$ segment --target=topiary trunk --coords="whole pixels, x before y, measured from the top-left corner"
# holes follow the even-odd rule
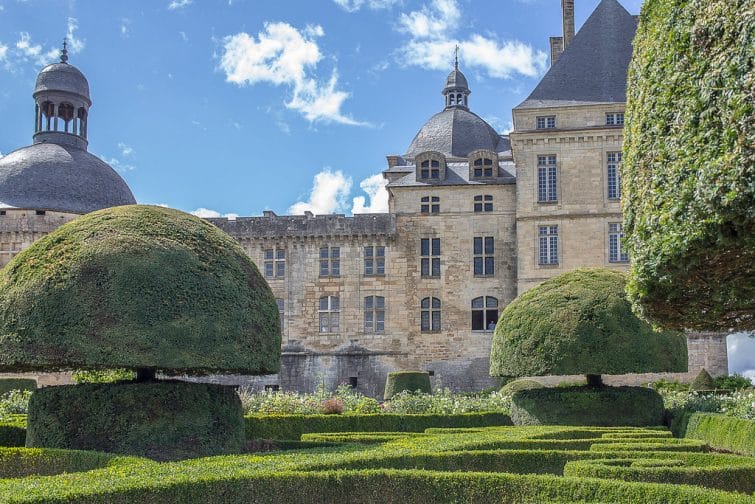
[[[587,374],[586,376],[587,382],[587,386],[590,387],[602,387],[603,383],[601,375],[597,374]]]

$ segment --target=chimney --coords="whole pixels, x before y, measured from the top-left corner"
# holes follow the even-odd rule
[[[398,166],[400,160],[400,156],[396,155],[388,155],[390,156],[386,156],[388,164],[388,169],[392,168],[396,166]]]
[[[565,50],[568,46],[575,33],[574,16],[574,0],[562,0],[562,12],[563,34],[563,49]]]
[[[550,37],[550,65],[552,66],[559,58],[563,51],[563,37]]]

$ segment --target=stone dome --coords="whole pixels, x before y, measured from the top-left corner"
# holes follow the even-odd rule
[[[0,159],[0,208],[11,208],[45,210],[82,214],[105,208],[137,203],[127,184],[108,164],[85,150],[68,145],[53,143],[37,143],[12,152]]]
[[[87,79],[75,66],[62,62],[49,65],[43,68],[38,74],[34,91],[35,97],[39,92],[52,91],[61,91],[75,94],[84,98],[90,102],[89,87]]]
[[[436,114],[429,119],[421,128],[412,141],[405,155],[408,158],[414,158],[417,154],[427,151],[437,151],[442,153],[447,157],[466,158],[471,151],[482,149],[498,152],[498,147],[501,137],[490,125],[477,115],[461,107],[453,107]]]
[[[454,70],[450,72],[446,80],[445,89],[458,88],[468,88],[468,82],[466,78],[462,72],[458,69],[454,69]]]

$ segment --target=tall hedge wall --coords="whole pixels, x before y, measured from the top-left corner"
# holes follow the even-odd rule
[[[623,166],[624,226],[633,263],[627,290],[637,312],[663,326],[683,329],[755,329],[755,74],[755,7],[752,0],[646,0],[642,9],[629,71]]]

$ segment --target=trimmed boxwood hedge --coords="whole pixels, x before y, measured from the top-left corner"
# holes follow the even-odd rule
[[[244,418],[246,435],[247,439],[299,440],[304,433],[353,432],[423,432],[426,428],[439,427],[480,427],[512,425],[510,417],[503,413],[468,413],[453,415],[416,414],[401,415],[397,414],[337,415],[307,415],[289,414],[273,415],[251,415]]]
[[[35,379],[21,378],[4,378],[0,380],[0,395],[13,390],[36,390],[37,386],[37,383]]]
[[[511,416],[514,425],[546,425],[649,426],[662,425],[664,417],[664,406],[662,397],[653,389],[638,387],[601,387],[597,388],[581,386],[522,390],[512,395]]]
[[[123,457],[112,454],[89,451],[30,448],[0,448],[0,478],[14,478],[34,475],[41,476],[87,471],[106,467],[123,466],[138,463],[148,463],[147,460],[134,457]]]
[[[431,393],[431,386],[429,373],[425,371],[398,371],[394,372],[389,372],[387,376],[384,392],[384,400],[389,400],[395,395],[403,391],[412,392],[416,392]]]
[[[0,421],[0,446],[5,447],[21,447],[25,445],[26,435],[26,415],[12,415]]]
[[[687,414],[681,435],[685,437],[702,440],[714,448],[755,457],[755,421],[718,414],[706,413]]]
[[[755,127],[755,11],[751,0],[646,0],[642,7],[628,77],[622,178],[623,182],[624,228],[632,262],[628,293],[639,313],[665,327],[705,330],[755,329]]]
[[[160,381],[143,383],[126,382],[101,384],[84,384],[50,387],[37,390],[30,398],[26,446],[35,447],[80,449],[149,457],[158,460],[166,460],[242,452],[245,442],[241,402],[233,387],[209,384],[174,381]]]

